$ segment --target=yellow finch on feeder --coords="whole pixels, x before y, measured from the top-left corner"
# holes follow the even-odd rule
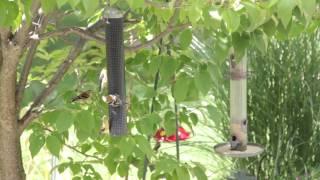
[[[116,94],[116,95],[111,94],[106,97],[106,102],[113,107],[117,107],[121,105],[122,103],[119,95]]]

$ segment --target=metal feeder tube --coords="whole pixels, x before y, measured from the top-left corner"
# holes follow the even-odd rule
[[[247,126],[248,126],[247,113],[247,57],[246,55],[242,58],[240,62],[236,61],[233,55],[230,59],[230,121],[230,134],[231,132],[230,142],[226,143],[219,144],[214,147],[215,151],[219,154],[228,156],[233,157],[246,157],[255,156],[263,152],[264,148],[259,145],[251,143],[248,143]]]
[[[119,106],[109,105],[109,126],[110,134],[116,136],[123,135],[127,134],[126,106],[125,74],[124,50],[123,39],[123,15],[118,10],[114,9],[109,9],[106,13],[106,37],[107,67],[108,89],[108,94],[113,96],[119,97]]]

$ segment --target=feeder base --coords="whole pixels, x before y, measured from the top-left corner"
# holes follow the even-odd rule
[[[247,144],[247,148],[245,151],[231,150],[230,143],[221,143],[214,146],[214,150],[220,155],[222,155],[232,157],[236,157],[243,158],[256,156],[260,154],[264,151],[264,148],[260,145],[253,143],[249,143]]]

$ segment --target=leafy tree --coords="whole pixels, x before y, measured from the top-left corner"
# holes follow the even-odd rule
[[[1,0],[0,6],[0,179],[17,180],[26,178],[21,159],[20,136],[26,130],[32,131],[30,138],[30,151],[33,157],[45,146],[54,156],[59,156],[63,147],[69,148],[98,163],[106,166],[111,174],[116,172],[121,176],[127,176],[129,169],[135,166],[138,170],[138,178],[143,176],[145,157],[149,160],[150,168],[154,170],[150,173],[152,178],[165,177],[175,179],[205,178],[204,168],[196,163],[183,164],[178,162],[175,158],[165,153],[155,154],[148,139],[161,124],[169,134],[176,127],[173,122],[177,113],[180,117],[181,121],[191,127],[197,124],[197,116],[189,109],[210,92],[216,73],[207,70],[212,68],[213,62],[198,60],[189,48],[195,31],[215,39],[213,60],[223,62],[232,46],[235,50],[237,58],[242,56],[248,46],[254,45],[262,52],[266,52],[268,39],[275,37],[281,39],[292,37],[304,32],[313,32],[319,25],[319,1],[313,0],[228,1],[178,0],[168,2],[145,0],[112,0],[108,1],[111,6],[123,11],[125,15],[126,73],[130,107],[128,113],[129,135],[124,137],[112,137],[101,135],[100,130],[108,110],[98,91],[97,77],[104,66],[105,52],[103,31],[106,21],[103,17],[107,2],[95,0]],[[81,163],[74,161],[70,156],[70,162],[65,162],[58,167],[61,172],[69,167],[74,174],[74,179],[102,179],[101,175],[96,171],[90,161]],[[70,103],[71,98],[86,90],[92,90],[92,95],[88,103]],[[69,136],[73,130],[77,137],[76,146],[67,144]],[[153,86],[157,72],[159,73],[158,91],[153,90]],[[154,110],[150,114],[151,104]]]

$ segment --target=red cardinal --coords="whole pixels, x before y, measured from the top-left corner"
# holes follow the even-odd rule
[[[74,102],[80,100],[88,99],[90,96],[90,94],[91,90],[90,90],[83,92],[79,94],[79,95],[72,98],[71,102]]]

